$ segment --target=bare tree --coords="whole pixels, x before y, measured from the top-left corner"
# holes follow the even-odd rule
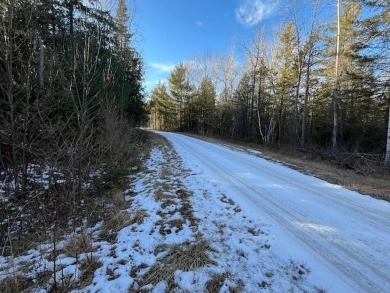
[[[301,145],[302,149],[305,145],[306,139],[308,101],[309,97],[310,87],[311,72],[314,61],[315,47],[318,41],[319,37],[318,35],[319,31],[318,18],[320,11],[320,1],[316,0],[312,1],[313,10],[311,18],[310,26],[305,46],[304,55],[306,68],[305,77],[305,85],[304,100],[302,117],[301,132]]]

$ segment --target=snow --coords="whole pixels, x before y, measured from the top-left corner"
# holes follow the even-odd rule
[[[390,275],[385,272],[390,271],[390,254],[388,248],[390,244],[390,203],[356,193],[313,177],[305,175],[281,165],[218,145],[171,133],[161,133],[171,141],[175,149],[183,159],[185,167],[198,174],[199,178],[192,186],[196,186],[206,181],[214,185],[214,193],[223,193],[237,203],[246,215],[250,215],[254,223],[267,228],[267,234],[273,236],[272,245],[276,258],[297,259],[307,264],[311,271],[306,280],[323,288],[328,288],[330,292],[384,292],[390,287]],[[204,188],[210,190],[210,185]]]
[[[250,149],[246,150],[250,153],[254,154],[255,155],[260,155],[263,153],[261,151],[252,149]]]
[[[93,238],[94,251],[79,255],[79,259],[62,253],[56,257],[56,265],[62,265],[57,277],[68,276],[76,282],[81,275],[80,261],[85,260],[92,255],[100,261],[91,283],[78,288],[73,292],[124,292],[143,290],[154,292],[168,292],[173,282],[177,292],[204,292],[208,290],[230,292],[236,288],[245,292],[318,292],[323,289],[329,292],[385,292],[390,285],[389,275],[390,267],[390,218],[390,204],[358,194],[260,158],[251,152],[247,153],[222,146],[171,133],[161,133],[171,141],[173,148],[166,145],[155,146],[144,166],[144,171],[129,177],[131,183],[122,195],[129,203],[127,211],[132,224],[120,230],[113,244],[99,238],[102,222],[93,227],[80,227],[79,231],[87,231]],[[46,242],[18,257],[0,257],[0,280],[30,266],[28,276],[35,279],[38,273],[53,268],[53,260],[49,258],[53,249],[52,244]],[[207,244],[203,251],[208,259],[207,263],[197,264],[197,258],[192,266],[163,262],[176,247],[181,247],[185,256],[186,250],[199,244]],[[158,264],[162,270],[178,265],[172,272],[171,279],[156,280],[152,283],[142,283]],[[61,249],[67,246],[71,237],[67,237],[56,245]],[[46,286],[37,284],[35,292],[45,292]],[[136,221],[141,210],[145,216],[143,221]]]

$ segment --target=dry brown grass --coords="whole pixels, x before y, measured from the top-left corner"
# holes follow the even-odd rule
[[[118,188],[115,188],[109,191],[109,202],[113,204],[116,208],[120,209],[124,209],[129,207],[129,203],[124,199],[123,192],[122,190]]]
[[[169,206],[173,206],[177,203],[171,199],[166,199],[165,201],[164,199],[161,205],[162,208],[164,209],[168,207]]]
[[[283,152],[279,153],[268,151],[265,153],[273,159],[284,162],[287,166],[297,170],[306,174],[310,174],[335,184],[340,185],[352,190],[378,198],[390,201],[390,172],[387,172],[379,167],[375,171],[365,172],[363,168],[359,171],[343,168],[328,161],[321,160],[320,158],[310,157],[304,155],[298,152],[292,152],[289,155]]]
[[[69,241],[67,245],[63,250],[64,253],[69,256],[77,258],[81,253],[87,253],[93,251],[92,240],[91,236],[86,233],[82,233],[84,234],[72,236]]]
[[[150,284],[156,285],[158,283],[165,280],[168,284],[168,291],[175,289],[174,274],[177,270],[186,271],[192,271],[198,268],[208,265],[217,265],[217,263],[212,260],[207,256],[207,252],[212,250],[206,240],[201,240],[193,244],[184,244],[171,246],[167,254],[159,259],[142,278],[139,283],[140,287]]]
[[[233,277],[231,275],[228,271],[227,273],[217,274],[214,275],[211,280],[209,280],[206,284],[206,291],[204,292],[210,293],[219,292],[224,283],[226,279],[229,280]],[[229,292],[234,293],[239,293],[243,291],[244,284],[241,279],[238,282],[238,286],[234,288],[229,288]]]
[[[149,215],[146,210],[142,209],[141,210],[137,210],[131,217],[130,224],[135,224],[133,223],[141,224],[143,223],[145,218],[149,217]]]
[[[195,218],[193,214],[193,209],[190,201],[190,197],[192,193],[188,191],[183,189],[179,189],[176,193],[181,201],[181,206],[179,209],[179,211],[183,218],[190,221],[190,226],[192,227],[196,227],[199,220]]]
[[[100,235],[103,239],[110,242],[111,241],[115,240],[117,232],[123,228],[131,224],[131,214],[127,211],[121,211],[117,209],[112,209],[105,217],[105,219],[101,230]]]
[[[165,193],[164,192],[164,191],[158,188],[154,193],[154,199],[157,201],[163,201],[170,198],[170,196]]]
[[[78,286],[82,287],[92,283],[94,275],[96,270],[102,266],[102,264],[99,260],[98,257],[92,255],[88,255],[87,258],[82,261],[80,265],[81,275],[80,280],[81,278],[81,282]]]

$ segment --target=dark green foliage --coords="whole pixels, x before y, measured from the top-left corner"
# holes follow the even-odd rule
[[[123,181],[123,177],[127,175],[127,171],[121,168],[117,167],[109,170],[103,175],[102,179],[104,182],[106,184],[115,186],[119,184],[122,179]]]
[[[29,163],[47,164],[70,170],[76,185],[80,186],[90,170],[99,165],[107,154],[105,140],[108,112],[113,113],[121,118],[117,121],[129,121],[135,126],[146,122],[146,106],[144,101],[143,78],[143,64],[141,56],[131,45],[131,34],[128,29],[125,1],[120,2],[119,14],[114,18],[93,1],[86,3],[82,1],[12,0],[0,4],[0,33],[2,37],[0,45],[0,168],[16,180],[16,188],[27,189],[23,178],[19,183],[20,174],[25,175]],[[123,126],[110,125],[112,132]]]

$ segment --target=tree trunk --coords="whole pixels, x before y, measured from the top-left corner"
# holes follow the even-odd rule
[[[6,61],[7,83],[6,92],[8,100],[9,114],[9,124],[11,136],[10,144],[11,148],[11,157],[12,163],[11,163],[14,180],[16,195],[19,191],[19,174],[17,158],[17,143],[16,120],[15,114],[16,108],[14,99],[13,72],[13,65],[14,43],[13,22],[15,2],[11,1],[8,12],[9,24],[8,28],[6,31]]]
[[[335,73],[335,88],[332,96],[333,108],[333,123],[332,144],[332,148],[333,152],[335,152],[337,148],[337,138],[338,116],[338,107],[339,81],[338,79],[339,75],[339,64],[340,32],[340,0],[338,0],[337,11],[337,37],[336,52]]]
[[[390,169],[390,104],[389,106],[389,113],[388,124],[387,141],[386,155],[385,162],[385,167],[386,169]]]
[[[306,70],[306,77],[305,92],[303,110],[302,124],[301,141],[301,146],[303,149],[305,145],[307,117],[307,109],[309,90],[310,68],[311,64],[311,52],[309,52],[309,53]]]
[[[298,139],[298,111],[299,95],[300,87],[302,76],[302,67],[300,57],[298,52],[298,78],[296,86],[295,96],[294,99],[294,111],[293,130],[293,140],[295,143]]]
[[[39,53],[39,85],[41,89],[43,89],[44,83],[44,50],[42,38],[38,33],[37,35],[38,39]]]

